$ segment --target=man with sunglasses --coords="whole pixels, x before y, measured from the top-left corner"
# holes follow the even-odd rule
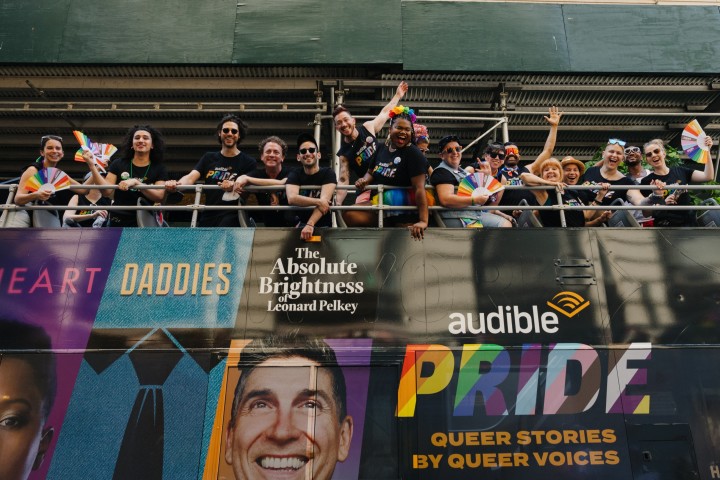
[[[247,133],[247,127],[241,119],[234,115],[228,114],[221,119],[217,126],[217,138],[221,146],[221,151],[208,152],[200,159],[191,172],[184,176],[179,180],[170,180],[165,183],[166,190],[173,192],[178,185],[193,185],[202,178],[206,185],[218,185],[227,180],[233,180],[239,176],[254,171],[257,165],[255,159],[240,151],[238,146]],[[199,227],[227,227],[240,226],[237,210],[208,210],[200,212]],[[237,206],[238,196],[221,190],[213,189],[204,191],[205,195],[205,205],[212,206]]]
[[[526,166],[520,165],[521,157],[517,145],[512,142],[507,142],[504,144],[505,152],[505,159],[504,164],[499,170],[497,174],[497,179],[506,185],[515,186],[521,186],[524,184],[521,177],[526,173],[531,173],[539,177],[540,173],[536,169],[546,160],[552,157],[557,137],[557,131],[562,114],[557,107],[553,106],[549,108],[549,115],[544,117],[551,127],[542,151],[534,161]],[[530,191],[515,189],[506,189],[503,193],[500,205],[519,205],[522,199],[529,202],[535,198]]]
[[[332,227],[330,208],[337,183],[335,172],[329,167],[320,168],[319,161],[321,157],[316,139],[311,134],[303,133],[297,139],[298,152],[297,159],[301,164],[303,168],[292,170],[288,176],[286,187],[286,193],[289,205],[303,207],[314,207],[312,210],[308,209],[296,211],[297,223],[298,227],[302,226],[301,236],[302,240],[308,240],[312,237],[316,227]],[[318,184],[322,189],[300,189],[301,186],[309,186]]]
[[[638,185],[642,179],[652,172],[648,169],[643,167],[642,161],[643,157],[641,147],[633,146],[628,146],[624,149],[625,155],[625,161],[628,171],[627,176],[637,183]]]
[[[456,193],[456,188],[468,174],[461,166],[462,152],[462,146],[458,137],[453,135],[449,135],[439,140],[438,145],[442,162],[434,169],[429,181],[435,188],[437,198],[440,204],[448,209],[440,212],[440,216],[447,227],[453,228],[512,227],[512,223],[505,216],[481,210],[464,208],[485,205],[491,205],[495,200],[492,196],[480,193],[479,188],[470,196],[461,196]],[[484,161],[478,172],[489,174],[490,167]]]

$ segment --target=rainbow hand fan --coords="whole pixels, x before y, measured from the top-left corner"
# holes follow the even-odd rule
[[[697,120],[692,120],[685,128],[682,133],[681,140],[681,144],[684,151],[690,158],[696,162],[703,164],[706,164],[709,159],[709,149],[705,144],[705,140],[707,136],[699,124]]]
[[[111,157],[118,149],[114,145],[110,144],[96,143],[92,141],[81,131],[72,131],[81,146],[77,151],[75,155],[75,161],[81,162],[85,161],[82,156],[84,151],[87,150],[91,151],[94,155],[97,167],[104,173]]]
[[[25,188],[30,192],[35,192],[41,189],[50,191],[53,193],[62,190],[70,188],[71,184],[69,176],[61,170],[52,167],[48,167],[40,170],[26,182]]]
[[[476,172],[465,177],[460,183],[458,187],[458,195],[463,196],[471,196],[477,189],[479,194],[486,195],[492,195],[500,191],[504,190],[504,185],[495,178],[480,172]]]

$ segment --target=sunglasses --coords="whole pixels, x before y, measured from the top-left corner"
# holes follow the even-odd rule
[[[504,154],[506,153],[494,152],[487,152],[485,153],[491,157],[491,158],[496,159],[504,160],[506,155]]]
[[[626,155],[633,153],[639,153],[641,152],[639,147],[635,147],[633,146],[631,147],[626,147],[624,151]]]
[[[622,140],[614,138],[608,140],[608,144],[617,145],[624,147],[626,144],[626,142]]]
[[[53,135],[46,135],[41,137],[41,142],[43,142],[47,140],[55,140],[61,142],[63,142],[63,140],[61,136]]]
[[[232,128],[227,128],[227,127],[222,129],[222,132],[226,134],[230,133],[234,134],[238,134],[240,130]]]
[[[451,147],[444,150],[443,149],[443,153],[462,153],[462,147],[458,146],[459,147]]]
[[[646,157],[650,157],[652,155],[658,155],[661,153],[661,149],[657,148],[651,151],[646,151],[645,154]]]
[[[299,150],[299,152],[301,155],[305,155],[307,153],[313,154],[316,153],[316,148],[312,147],[310,148],[304,148]]]

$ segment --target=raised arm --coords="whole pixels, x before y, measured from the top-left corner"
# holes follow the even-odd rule
[[[534,168],[538,166],[545,160],[551,157],[553,153],[556,141],[558,128],[562,114],[557,107],[553,106],[549,108],[549,116],[544,117],[549,124],[550,128],[543,150],[537,158],[529,165],[526,166],[532,172]]]
[[[363,124],[372,135],[377,135],[389,118],[389,113],[400,101],[408,90],[408,84],[403,81],[399,85],[394,96],[390,101],[373,120],[368,121]]]

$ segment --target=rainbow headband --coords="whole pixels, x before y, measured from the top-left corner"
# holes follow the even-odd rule
[[[392,119],[399,116],[404,116],[409,118],[413,124],[416,120],[416,116],[413,109],[410,109],[405,106],[399,105],[390,110],[389,117]]]

